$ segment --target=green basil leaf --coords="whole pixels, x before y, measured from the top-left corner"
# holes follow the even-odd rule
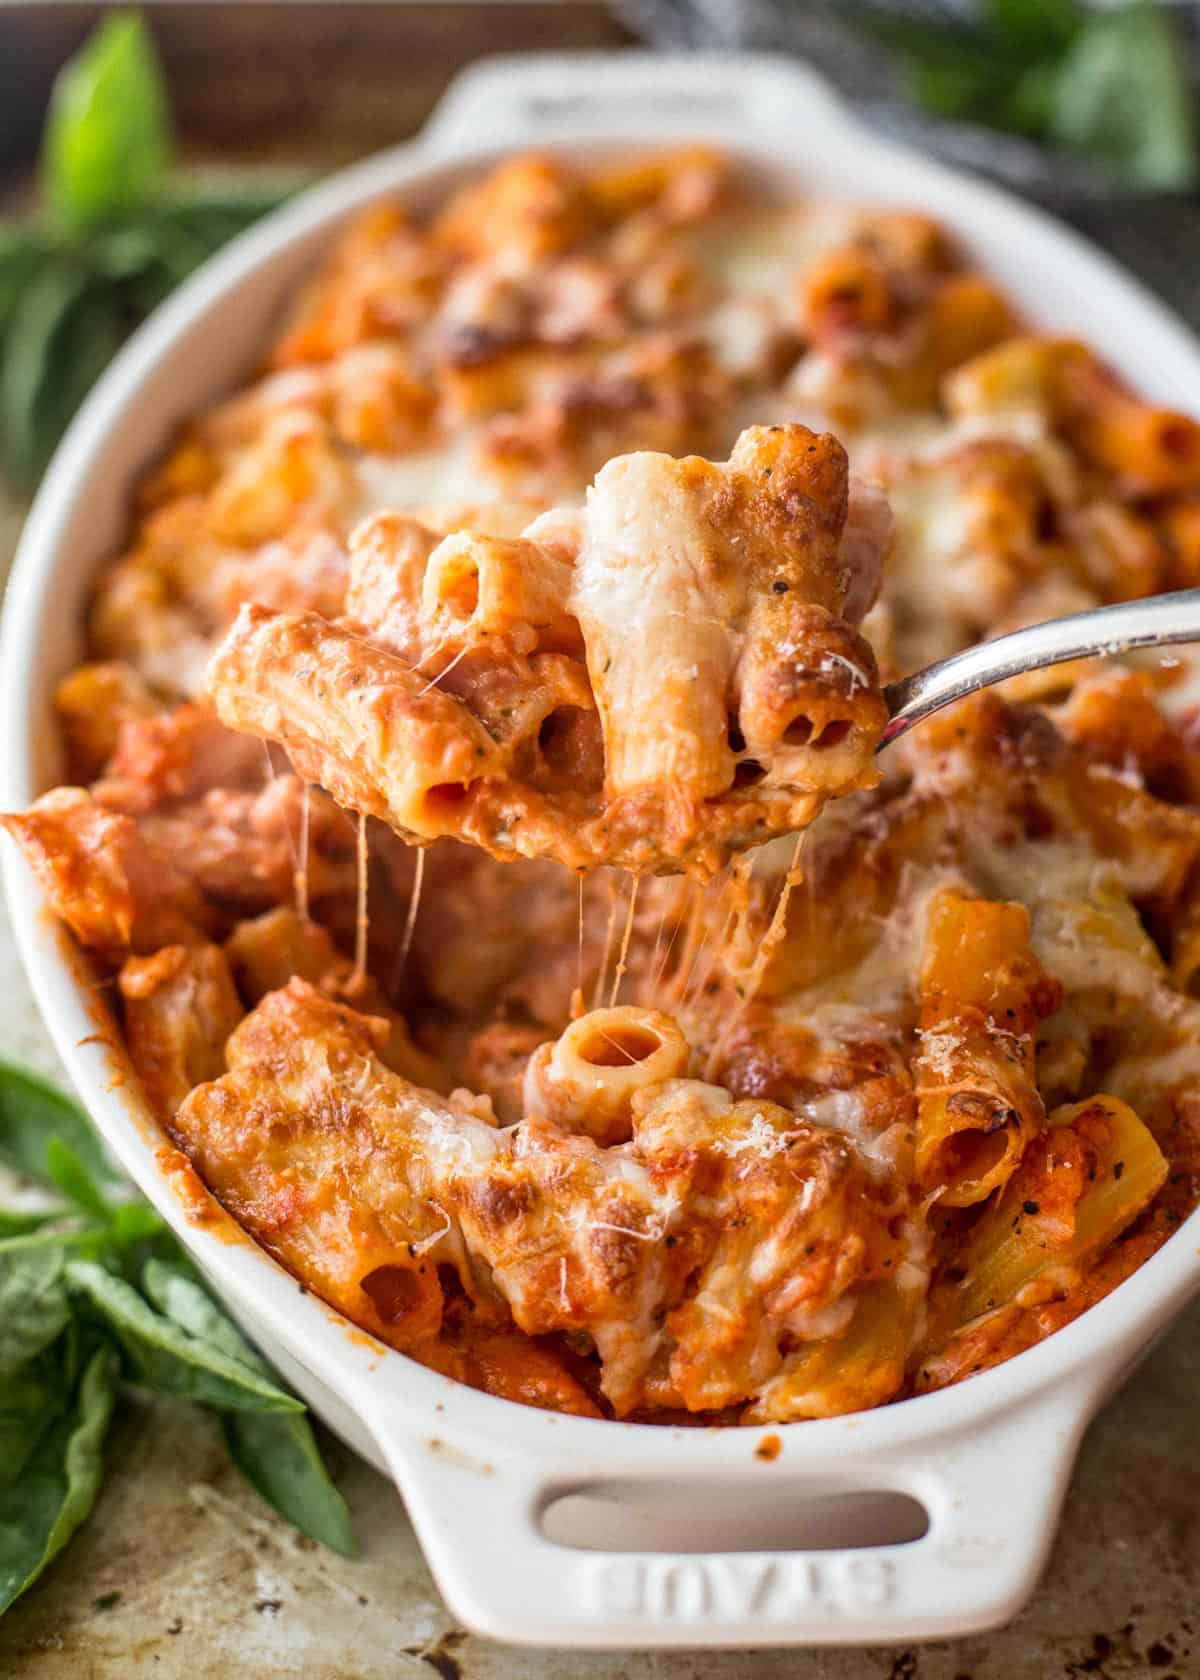
[[[0,342],[8,332],[16,307],[25,289],[47,264],[58,261],[58,253],[49,239],[41,231],[24,227],[0,227]]]
[[[59,389],[68,377],[62,350],[71,313],[81,302],[89,287],[89,275],[72,259],[64,257],[44,267],[38,277],[25,287],[17,304],[7,337],[5,358],[0,373],[0,438],[7,470],[20,485],[35,482],[46,454],[46,411],[59,408]]]
[[[0,1380],[0,1489],[9,1486],[22,1472],[51,1422],[61,1413],[70,1385],[67,1379],[63,1344],[44,1353],[18,1371]]]
[[[47,1145],[46,1160],[47,1170],[53,1184],[66,1199],[92,1218],[107,1222],[113,1211],[77,1151],[62,1138],[52,1137]]]
[[[55,1350],[61,1357],[63,1375],[62,1392],[64,1400],[74,1389],[86,1360],[98,1345],[98,1338],[93,1326],[82,1326],[77,1315],[73,1315],[69,1321],[62,1339]]]
[[[112,289],[82,269],[65,263],[45,272],[26,289],[16,310],[0,376],[0,433],[8,472],[18,484],[32,485],[43,470],[80,403],[123,341],[127,322],[121,302]]]
[[[61,1246],[47,1246],[14,1253],[0,1254],[0,1381],[12,1376],[51,1345],[65,1328],[71,1315],[64,1279],[64,1254]]]
[[[164,222],[193,231],[212,251],[288,200],[302,183],[298,179],[285,182],[235,181],[190,187],[178,195],[155,207],[154,214]]]
[[[176,286],[182,276],[172,265],[156,230],[136,222],[129,224],[123,223],[92,238],[88,244],[89,259],[120,300],[131,321],[138,321],[157,307]]]
[[[223,1427],[231,1459],[248,1481],[282,1516],[311,1538],[346,1557],[358,1554],[348,1507],[327,1473],[314,1431],[306,1417],[240,1412],[225,1415]],[[271,1369],[207,1292],[190,1266],[151,1260],[143,1271],[143,1288],[152,1302],[185,1331],[210,1343],[256,1372],[270,1377]]]
[[[91,261],[106,278],[118,283],[134,281],[147,269],[160,261],[160,242],[153,224],[141,217],[123,220],[94,234],[89,241],[88,249]]]
[[[226,242],[284,200],[289,189],[276,185],[239,187],[236,183],[218,188],[193,189],[144,206],[105,225],[94,234],[89,244],[89,258],[107,278],[132,286],[131,300],[139,311],[147,312]]]
[[[132,1286],[92,1260],[69,1259],[64,1270],[70,1287],[80,1292],[116,1335],[136,1381],[146,1387],[223,1409],[280,1412],[303,1412],[303,1405],[268,1379],[206,1340],[193,1337],[151,1307]]]
[[[62,1210],[39,1212],[28,1212],[4,1208],[0,1208],[0,1242],[10,1239],[26,1236],[38,1232],[54,1221],[63,1217]]]
[[[871,11],[857,16],[862,28],[899,57],[911,97],[925,110],[947,119],[990,121],[993,112],[1001,106],[1022,64],[1021,55],[1007,49],[1003,39],[973,24],[956,19],[935,20]]]
[[[112,1210],[108,1233],[111,1241],[120,1246],[129,1246],[161,1238],[167,1231],[167,1226],[155,1209],[140,1199],[117,1203]],[[169,1238],[169,1244],[174,1245],[174,1238]]]
[[[1184,50],[1162,8],[1137,0],[1119,10],[1094,14],[1076,38],[1059,72],[1050,133],[1059,144],[1106,164],[1123,182],[1143,188],[1182,191],[1195,187],[1200,177],[1193,104]]]
[[[917,63],[909,67],[909,83],[913,99],[928,113],[951,120],[968,118],[978,114],[994,90],[995,78],[992,70],[969,62],[957,63]]]
[[[122,286],[132,311],[139,316],[150,313],[160,302],[210,256],[213,245],[189,228],[181,228],[148,212],[105,231],[93,239],[89,247],[92,259],[110,280]]]
[[[987,32],[1026,61],[1060,56],[1071,43],[1085,22],[1085,14],[1072,0],[986,0],[982,12],[982,22]]]
[[[142,1286],[145,1294],[155,1307],[190,1336],[208,1342],[224,1354],[260,1374],[271,1375],[269,1368],[253,1346],[207,1291],[190,1262],[185,1259],[169,1261],[151,1259],[142,1270]]]
[[[63,1223],[61,1214],[58,1220],[49,1225],[19,1234],[0,1238],[0,1260],[31,1252],[38,1252],[57,1248],[65,1252],[74,1249],[88,1250],[91,1245],[108,1246],[108,1226],[93,1223],[80,1226]]]
[[[170,278],[173,286],[180,284],[207,260],[214,248],[210,242],[193,229],[183,226],[165,224],[157,230],[159,242],[158,263]]]
[[[168,100],[159,62],[147,27],[136,13],[110,13],[59,75],[53,89],[43,144],[43,182],[48,204],[65,225],[79,229],[92,227],[115,213],[144,201],[161,183],[172,157]]]
[[[47,1160],[50,1142],[56,1138],[69,1146],[95,1182],[114,1184],[119,1182],[93,1129],[80,1107],[50,1082],[25,1069],[0,1060],[0,1163],[47,1186],[53,1184]]]
[[[969,24],[956,20],[937,21],[905,15],[897,11],[868,8],[854,13],[857,26],[887,49],[898,53],[911,65],[979,65],[986,50],[986,43],[980,31]]]
[[[308,184],[309,177],[299,172],[289,172],[270,176],[235,173],[224,175],[193,175],[183,187],[159,206],[169,216],[186,218],[211,212],[247,223],[276,208]]]
[[[1057,71],[1051,62],[1032,65],[1019,77],[1005,96],[999,108],[997,126],[1037,139],[1045,137],[1051,121],[1057,96]]]
[[[176,288],[186,275],[181,275],[166,257],[159,255],[130,283],[129,296],[132,304],[140,316],[148,315],[160,305]]]
[[[135,1283],[148,1258],[157,1257],[173,1260],[180,1251],[178,1243],[166,1225],[152,1208],[138,1198],[115,1206],[111,1219],[93,1246],[84,1246],[78,1251],[81,1258],[96,1259],[129,1283]]]
[[[118,1362],[112,1350],[104,1345],[92,1354],[85,1368],[73,1408],[46,1431],[15,1481],[0,1491],[0,1615],[40,1576],[91,1512],[103,1478],[103,1444],[114,1405]]]
[[[244,1412],[225,1414],[223,1428],[231,1459],[248,1481],[275,1510],[301,1532],[343,1556],[355,1557],[359,1551],[348,1506],[326,1471],[316,1437],[307,1418]]]

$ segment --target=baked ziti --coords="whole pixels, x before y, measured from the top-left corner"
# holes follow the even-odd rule
[[[1031,1346],[1094,1304],[1153,1252],[1200,1199],[1200,727],[1179,697],[1180,663],[1079,664],[1022,678],[942,714],[876,760],[885,713],[880,684],[986,635],[1082,608],[1200,582],[1200,424],[1140,400],[1084,344],[1038,335],[944,230],[919,212],[778,200],[718,153],[698,148],[586,168],[520,155],[472,181],[425,218],[380,204],[342,231],[247,387],[190,423],[138,490],[128,545],[96,578],[81,663],[56,694],[68,783],[6,820],[56,912],[94,962],[145,1095],[175,1148],[261,1247],[345,1317],[423,1364],[507,1399],[588,1416],[711,1423],[781,1422],[843,1413],[948,1385]]]

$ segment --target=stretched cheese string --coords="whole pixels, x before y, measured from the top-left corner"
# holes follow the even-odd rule
[[[262,754],[267,762],[267,786],[271,786],[272,781],[279,781],[279,772],[276,768],[276,762],[271,755],[271,743],[265,740],[262,744]],[[296,854],[296,838],[292,833],[291,823],[284,823],[284,832],[287,836],[287,848],[292,856],[292,880],[299,867],[299,858]]]
[[[770,961],[786,933],[786,915],[791,894],[804,878],[801,867],[803,850],[809,831],[806,829],[797,834],[792,856],[767,932],[760,946],[750,977],[747,992],[748,999],[756,996]]]
[[[716,919],[735,879],[730,866],[726,865],[713,879],[699,888],[693,886],[693,907],[689,922],[689,944],[680,965],[681,984],[676,985],[677,1006],[682,1007],[689,997],[699,997],[701,986],[695,984],[699,976],[702,985],[706,980],[727,939],[731,913],[727,911],[719,938],[715,940],[713,936]]]
[[[423,847],[417,849],[417,855],[412,890],[401,941],[390,977],[390,991],[394,995],[400,983],[411,947],[422,895],[426,851]]]
[[[640,876],[633,876],[630,891],[626,919],[619,955],[608,1002],[610,1008],[615,1006],[626,969],[630,941],[634,923],[634,916],[640,882]]]
[[[585,888],[585,874],[581,872],[578,878],[578,934],[576,990],[582,1000],[584,969]]]
[[[670,959],[681,928],[684,924],[685,917],[681,916],[675,920],[670,936],[662,953],[661,963],[656,964],[651,980],[649,990],[652,999],[657,997],[659,989],[665,978]]]
[[[446,676],[451,672],[470,650],[470,644],[467,644],[449,661],[445,667],[428,680],[417,696],[419,698],[433,688]]]
[[[676,1006],[691,976],[696,955],[703,938],[703,918],[704,896],[693,880],[688,882],[689,903],[684,943],[672,988]]]
[[[760,988],[767,968],[786,931],[786,914],[792,890],[803,879],[800,868],[804,842],[808,830],[797,834],[791,862],[784,878],[769,925],[760,944],[743,987],[739,987],[739,1001],[713,1045],[705,1066],[705,1080],[714,1080],[726,1047]]]
[[[302,920],[309,921],[309,879],[308,872],[311,818],[310,799],[310,785],[304,782],[302,796],[300,838],[300,857],[294,876],[297,912]]]
[[[598,1028],[599,1036],[602,1038],[631,1064],[636,1064],[639,1059],[609,1033],[602,1028]]]
[[[357,990],[364,986],[366,979],[368,924],[368,855],[365,813],[359,813],[357,827],[356,871],[357,881],[357,893],[354,968],[349,984]]]
[[[745,894],[752,865],[748,857],[744,854],[733,861],[716,879],[714,884],[718,910],[724,901],[725,913],[719,937],[710,943],[707,960],[701,969],[699,962],[693,965],[693,971],[688,979],[681,1002],[681,1007],[701,997],[718,961],[726,952],[739,905]]]
[[[650,993],[653,995],[666,926],[667,907],[665,899],[660,905],[657,927],[648,968]]]
[[[593,1010],[599,1008],[612,949],[617,911],[617,895],[611,879],[607,883],[610,896],[610,910],[606,930],[603,954],[600,968],[595,981],[591,1006]]]
[[[300,861],[295,840],[289,822],[285,822],[284,826],[293,867],[293,884],[297,883],[300,871]],[[269,785],[278,779],[279,773],[272,756],[271,745],[265,738],[262,743]],[[302,913],[307,917],[307,907]]]

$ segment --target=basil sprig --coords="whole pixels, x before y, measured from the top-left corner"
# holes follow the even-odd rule
[[[103,1443],[115,1404],[117,1361],[109,1347],[98,1346],[88,1360],[71,1401],[47,1426],[15,1479],[0,1491],[0,1614],[39,1577],[90,1513],[103,1479]]]
[[[1128,0],[1116,5],[1085,4],[1077,0],[980,0],[969,13],[906,16],[868,2],[849,11],[864,29],[896,53],[915,101],[936,116],[979,124],[1044,142],[1097,164],[1124,186],[1161,191],[1188,191],[1200,182],[1195,100],[1186,53],[1165,7],[1148,0]]]
[[[230,1456],[241,1472],[277,1510],[303,1512],[305,1520],[293,1519],[313,1538],[344,1555],[353,1555],[356,1548],[347,1508],[342,1500],[312,1499],[313,1481],[321,1488],[327,1481],[313,1432],[302,1415],[241,1407],[223,1413],[223,1427]],[[149,1260],[143,1274],[143,1288],[154,1305],[175,1325],[261,1378],[271,1378],[270,1369],[184,1265],[177,1261]]]
[[[152,1207],[126,1193],[81,1111],[55,1088],[29,1072],[0,1062],[0,1165],[41,1187],[44,1207],[0,1209],[0,1614],[35,1581],[89,1514],[103,1485],[103,1440],[126,1383],[202,1404],[219,1414],[232,1461],[264,1498],[301,1531],[346,1556],[357,1551],[347,1507],[327,1473],[303,1404],[292,1396],[210,1296],[190,1262]]]
[[[172,149],[169,104],[153,42],[138,15],[113,13],[63,69],[55,82],[46,123],[43,153],[43,189],[50,210],[63,225],[84,230],[102,224],[115,213],[134,209],[156,192],[171,163]]]
[[[17,487],[32,487],[82,399],[134,326],[214,251],[287,196],[280,183],[213,182],[182,188],[171,175],[174,155],[167,90],[151,36],[138,13],[110,12],[56,79],[44,130],[40,172],[43,212],[24,224],[0,227],[0,464]]]

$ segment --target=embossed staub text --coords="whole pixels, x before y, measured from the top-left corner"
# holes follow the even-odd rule
[[[583,1589],[591,1609],[613,1616],[638,1617],[682,1623],[709,1621],[719,1624],[753,1615],[770,1620],[793,1620],[807,1613],[857,1615],[891,1606],[897,1594],[896,1563],[890,1558],[867,1552],[833,1555],[827,1559],[745,1556],[702,1557],[670,1556],[597,1558],[581,1571]]]

